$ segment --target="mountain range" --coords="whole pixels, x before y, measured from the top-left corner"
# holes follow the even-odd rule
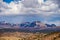
[[[60,29],[60,26],[56,26],[55,24],[50,24],[52,25],[43,23],[40,21],[32,21],[34,22],[29,23],[31,22],[26,22],[18,24],[13,24],[2,22],[0,22],[0,32],[3,31],[18,31],[31,32],[49,32],[58,31],[59,33]]]
[[[47,24],[40,22],[42,21],[38,21],[28,22],[24,22],[19,24],[15,24],[7,23],[4,21],[2,22],[0,22],[0,28],[8,27],[6,28],[13,27],[17,27],[15,28],[19,27],[17,28],[22,27],[26,27],[24,28],[28,27],[39,28],[47,28],[52,27],[56,27],[56,25],[54,24]]]

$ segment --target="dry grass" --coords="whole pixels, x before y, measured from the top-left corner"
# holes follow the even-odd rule
[[[60,40],[60,32],[56,32],[50,33],[46,34],[48,33],[31,33],[19,32],[3,32],[5,33],[0,33],[0,40]]]

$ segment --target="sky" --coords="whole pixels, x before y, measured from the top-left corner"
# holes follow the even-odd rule
[[[11,1],[15,1],[13,0],[3,0],[3,2],[10,3]]]
[[[55,25],[60,26],[60,0],[0,0],[0,21],[5,21],[11,23],[16,23],[27,22],[38,21],[42,21],[44,23],[53,24],[57,24]]]

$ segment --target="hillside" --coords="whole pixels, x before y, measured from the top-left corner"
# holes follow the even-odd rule
[[[32,33],[20,32],[3,32],[5,33],[0,33],[0,40],[60,40],[60,32],[56,32],[46,33]]]

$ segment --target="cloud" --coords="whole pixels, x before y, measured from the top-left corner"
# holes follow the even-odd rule
[[[38,5],[38,1],[36,0],[24,0],[23,2],[22,0],[22,5],[23,3],[24,7],[29,8],[36,8],[40,5]]]
[[[41,14],[45,16],[48,16],[53,14],[57,12],[58,14],[57,10],[60,8],[58,8],[58,4],[57,4],[50,0],[48,0],[45,2],[41,0],[41,1],[41,5],[40,2],[37,1],[40,1],[40,0],[36,1],[38,0],[26,0],[21,3],[24,5],[25,9],[26,10],[22,12],[27,13],[33,14],[31,13],[35,14],[33,13],[37,14]],[[28,4],[27,5],[27,3],[28,3]]]
[[[8,3],[1,1],[3,2],[0,2],[1,3],[0,6],[0,11],[1,11],[0,15],[9,15],[12,14],[10,15],[14,14],[12,15],[16,14],[15,15],[20,13],[22,5],[21,3],[16,4],[15,2],[11,2],[10,4],[6,4]]]
[[[27,14],[30,13],[30,14],[33,14],[36,13],[36,14],[41,14],[46,16],[45,14],[49,13],[48,14],[55,13],[59,8],[58,8],[58,4],[57,3],[55,3],[52,1],[51,0],[43,1],[43,0],[23,0],[23,1],[17,1],[16,0],[11,2],[10,4],[7,4],[7,3],[2,1],[0,3],[2,4],[0,6],[1,8],[0,8],[1,14],[0,15],[5,15],[6,14],[6,15],[10,15],[10,14],[16,15],[16,14],[19,15],[19,14]],[[44,13],[44,12],[46,12]],[[4,13],[4,14],[3,14]]]
[[[45,0],[47,1],[41,0],[24,0],[20,1],[22,0],[17,0],[13,1],[8,4],[9,3],[4,2],[1,0],[0,1],[0,16],[5,15],[3,16],[10,15],[28,15],[35,14],[39,15],[38,18],[40,16],[44,18],[46,22],[47,20],[49,22],[50,18],[52,20],[56,20],[54,19],[57,18],[57,20],[53,22],[53,23],[57,21],[60,20],[59,17],[60,19],[60,16],[57,15],[60,15],[60,0]],[[56,23],[59,24],[59,22]],[[53,21],[50,21],[50,23],[51,22]],[[22,20],[23,20],[23,19],[22,18]]]
[[[10,7],[9,12],[16,14],[19,14],[21,10],[22,6],[22,4],[21,3],[17,4],[16,4],[13,2],[12,2],[7,6]]]
[[[38,2],[41,6],[43,2],[44,4],[44,0],[38,0]]]

